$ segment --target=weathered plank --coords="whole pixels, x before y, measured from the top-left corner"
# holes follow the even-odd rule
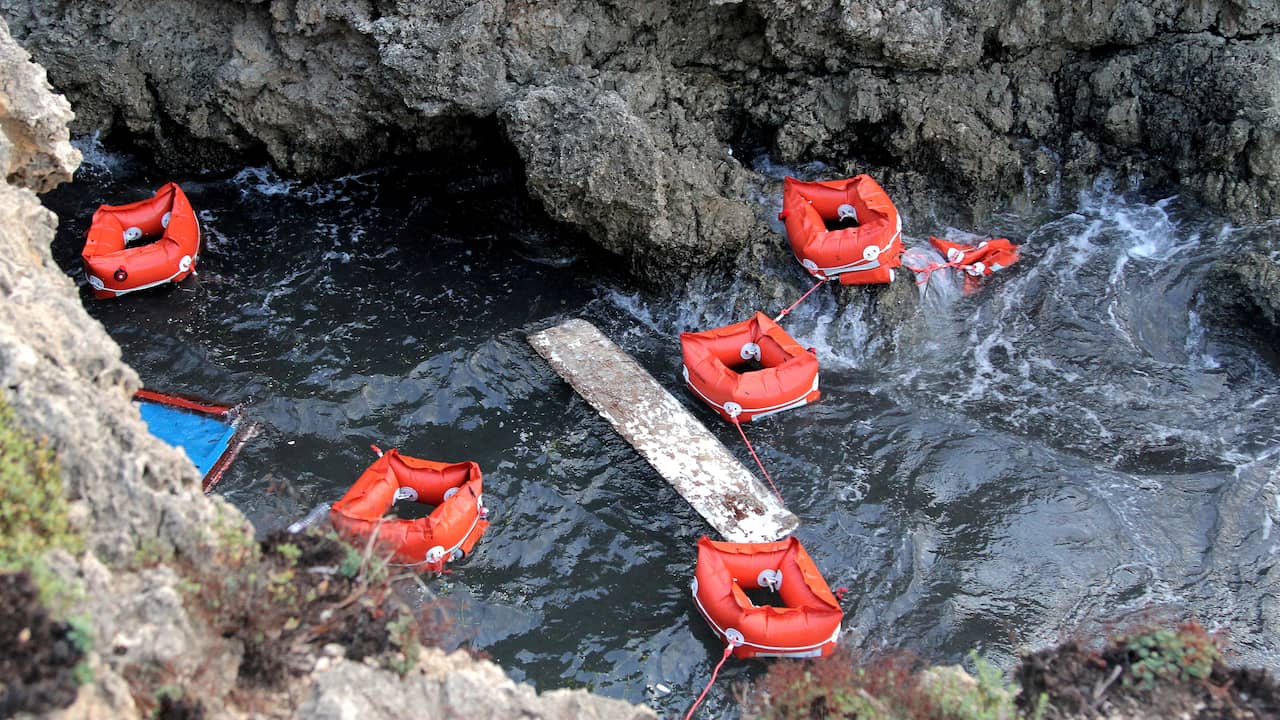
[[[585,399],[693,506],[725,540],[740,542],[772,541],[789,535],[798,526],[798,519],[647,371],[589,322],[577,318],[527,337],[531,345]]]

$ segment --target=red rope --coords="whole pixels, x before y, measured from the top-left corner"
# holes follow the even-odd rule
[[[916,285],[923,285],[927,284],[933,272],[944,268],[955,267],[957,268],[962,267],[959,261],[955,262],[945,262],[941,263],[935,262],[931,262],[926,265],[920,266],[913,266],[904,260],[903,264],[915,273],[920,274],[924,276],[916,281]]]
[[[684,718],[684,720],[690,720],[698,707],[704,699],[714,683],[721,668],[730,656],[734,648],[734,644],[728,644],[725,648],[724,653],[721,659],[714,669],[709,682],[695,701]]]
[[[756,463],[781,503],[786,504],[773,481],[770,475],[760,459],[746,435],[737,417],[733,417],[733,421]]]
[[[774,319],[775,322],[779,322],[802,302],[819,287],[827,281],[827,278],[821,278],[805,293],[796,301],[785,309],[777,316]]]

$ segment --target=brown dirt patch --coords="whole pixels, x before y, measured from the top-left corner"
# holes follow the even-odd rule
[[[27,572],[0,574],[0,718],[10,717],[19,712],[42,714],[69,706],[75,700],[79,684],[74,669],[83,660],[83,651],[71,640],[72,629],[69,624],[52,620],[40,602],[38,591]]]

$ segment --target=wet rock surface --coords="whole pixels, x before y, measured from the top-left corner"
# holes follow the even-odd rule
[[[801,3],[765,0],[612,4],[497,2],[420,5],[282,0],[267,3],[103,0],[73,4],[4,0],[0,12],[79,109],[78,130],[127,133],[171,165],[187,167],[263,155],[294,172],[319,175],[383,161],[394,153],[465,144],[476,119],[498,118],[525,162],[529,189],[558,218],[585,231],[649,276],[710,261],[757,240],[746,189],[754,173],[738,156],[763,149],[783,164],[823,161],[833,176],[872,172],[905,210],[909,233],[929,228],[931,212],[956,224],[977,223],[1010,202],[1042,203],[1109,171],[1191,193],[1236,218],[1259,218],[1280,213],[1279,120],[1275,115],[1280,9],[1269,3],[1121,1],[1086,7],[1065,1],[993,2],[962,8],[937,2]]]
[[[1280,233],[1273,227],[1264,227],[1247,235],[1238,249],[1215,264],[1203,296],[1207,312],[1216,324],[1231,327],[1263,347],[1274,347],[1276,339],[1280,337]]]

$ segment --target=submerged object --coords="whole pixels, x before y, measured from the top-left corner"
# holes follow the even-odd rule
[[[842,285],[892,283],[895,268],[900,265],[902,224],[898,212],[887,194],[873,178],[864,174],[843,180],[807,182],[790,177],[784,178],[783,209],[778,218],[785,222],[786,235],[796,258],[811,275],[820,279],[838,279]]]
[[[332,506],[329,517],[338,531],[353,541],[366,541],[376,535],[376,540],[394,553],[391,561],[405,565],[425,565],[427,570],[440,572],[446,563],[460,560],[469,554],[489,524],[482,496],[482,474],[476,462],[444,463],[403,456],[392,448],[366,469],[342,498]],[[428,516],[416,519],[383,518],[399,499],[435,506]]]
[[[101,205],[94,214],[82,256],[88,281],[96,298],[111,298],[128,293],[182,280],[195,271],[200,248],[200,230],[197,218],[185,194],[177,184],[172,182],[164,185],[151,198],[120,206]]]
[[[695,576],[690,589],[696,606],[716,634],[730,646],[735,657],[821,657],[831,654],[837,644],[843,612],[837,600],[810,557],[795,536],[769,543],[734,543],[713,541],[704,536],[699,539]],[[771,590],[781,600],[782,606],[756,605],[746,593],[759,590]]]
[[[236,408],[146,389],[135,392],[134,399],[138,404],[141,415],[151,433],[172,446],[181,448],[202,474],[202,489],[208,493],[221,478],[242,447],[256,432],[256,424],[243,422]]]
[[[751,319],[728,326],[700,332],[682,333],[683,375],[690,388],[729,422],[745,422],[819,400],[819,362],[813,351],[805,349],[768,316],[758,312]],[[760,369],[742,369],[757,364]]]

